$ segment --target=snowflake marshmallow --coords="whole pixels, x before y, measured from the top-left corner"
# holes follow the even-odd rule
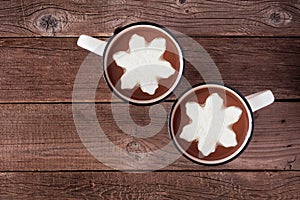
[[[166,49],[166,40],[163,38],[155,38],[149,43],[146,42],[144,37],[134,34],[129,41],[129,51],[120,51],[113,54],[113,58],[118,66],[124,68],[124,73],[120,80],[122,89],[132,89],[136,86],[139,86],[143,92],[153,95],[158,87],[159,86],[158,81],[169,77],[176,72],[170,63],[162,58],[162,56]]]
[[[186,103],[186,113],[192,122],[184,127],[179,137],[189,142],[197,141],[199,150],[203,156],[207,156],[214,151],[219,144],[225,147],[232,147],[237,145],[236,136],[235,132],[232,130],[231,126],[238,121],[242,113],[242,110],[236,106],[224,107],[223,100],[217,93],[212,93],[206,100],[205,104],[201,105],[195,102],[190,102]]]

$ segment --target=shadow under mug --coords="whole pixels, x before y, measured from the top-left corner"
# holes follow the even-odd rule
[[[81,35],[77,41],[77,45],[98,55],[103,57],[102,60],[103,73],[107,84],[112,91],[120,98],[133,104],[142,105],[148,105],[157,103],[168,97],[177,86],[183,74],[184,63],[182,49],[173,35],[164,27],[153,23],[143,22],[134,23],[117,30],[115,34],[108,41],[108,42],[85,35]],[[158,37],[166,39],[166,50],[162,57],[167,61],[170,62],[172,67],[175,69],[175,73],[166,79],[159,80],[159,85],[153,96],[142,92],[139,86],[135,86],[135,88],[131,90],[121,89],[120,82],[121,77],[124,73],[124,69],[118,66],[117,65],[111,55],[117,51],[129,51],[129,39],[134,34],[140,34],[140,32],[145,39],[147,43]],[[169,55],[174,55],[173,57]]]
[[[245,97],[236,90],[226,85],[215,83],[202,84],[196,85],[182,94],[175,102],[172,107],[169,118],[169,133],[177,149],[186,157],[196,163],[207,165],[216,165],[223,164],[237,157],[246,147],[249,142],[253,132],[254,125],[253,112],[265,107],[273,103],[274,99],[273,93],[269,90],[256,93]],[[242,114],[239,120],[231,126],[233,130],[235,125],[241,126],[242,127],[237,127],[236,138],[238,142],[236,146],[227,148],[221,146],[217,146],[216,151],[206,156],[201,155],[197,147],[197,141],[189,142],[183,140],[180,136],[182,129],[185,125],[190,124],[192,119],[183,119],[189,116],[182,117],[185,115],[185,106],[187,102],[196,101],[201,105],[205,104],[206,98],[210,95],[215,92],[219,94],[224,101],[223,106],[237,106],[241,108]],[[226,102],[226,98],[230,95],[233,102]],[[201,96],[201,91],[205,91],[207,93]],[[242,118],[249,121],[241,122]],[[211,122],[210,126],[214,126],[214,122]]]

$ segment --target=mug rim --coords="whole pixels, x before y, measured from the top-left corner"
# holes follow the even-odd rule
[[[216,82],[209,82],[205,83],[206,82],[202,83],[196,84],[191,87],[187,89],[176,99],[171,108],[170,114],[169,115],[168,126],[169,134],[174,145],[181,154],[188,159],[195,163],[208,166],[215,166],[225,164],[235,159],[241,155],[247,147],[252,139],[254,127],[254,121],[253,112],[249,103],[245,97],[244,95],[243,95],[237,90],[225,84]],[[196,158],[188,153],[180,146],[175,138],[176,135],[173,133],[172,128],[172,122],[173,118],[172,117],[174,112],[177,107],[178,103],[180,103],[185,97],[187,95],[194,90],[202,86],[205,87],[205,86],[210,87],[208,86],[217,87],[221,87],[227,90],[231,90],[235,96],[240,97],[245,105],[244,107],[246,108],[248,119],[249,117],[249,129],[247,132],[246,137],[241,146],[239,149],[228,156],[224,158],[216,160],[206,161],[208,160],[201,160],[200,158]]]
[[[172,93],[178,86],[182,78],[184,71],[185,66],[183,50],[181,46],[176,38],[173,34],[173,33],[163,26],[155,23],[144,21],[140,22],[132,23],[120,28],[115,32],[113,36],[110,37],[105,47],[103,52],[102,63],[102,68],[105,81],[108,86],[113,93],[118,97],[128,103],[138,106],[149,106],[161,102],[169,97]],[[165,32],[167,36],[169,36],[173,43],[174,43],[179,54],[179,57],[180,67],[178,72],[174,72],[179,74],[175,81],[172,85],[166,92],[159,96],[153,99],[147,100],[135,100],[131,98],[124,95],[119,91],[112,85],[108,76],[106,72],[105,66],[105,62],[107,54],[108,48],[116,37],[118,35],[125,30],[132,27],[135,26],[152,26],[156,28],[158,28],[163,32]]]

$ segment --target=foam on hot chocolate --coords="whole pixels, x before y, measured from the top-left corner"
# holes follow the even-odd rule
[[[129,51],[120,51],[113,54],[113,58],[118,65],[124,69],[124,73],[120,79],[121,83],[121,89],[132,89],[136,86],[139,86],[143,92],[153,95],[158,87],[160,79],[164,79],[169,77],[176,72],[170,63],[162,58],[162,56],[166,49],[166,40],[163,38],[155,38],[149,43],[146,42],[144,37],[140,36],[134,33],[129,41]]]
[[[217,93],[212,93],[206,100],[205,104],[201,105],[195,102],[190,102],[186,103],[186,114],[191,120],[190,124],[184,126],[182,131],[179,137],[189,142],[198,141],[198,149],[202,154],[203,156],[207,156],[215,151],[217,146],[221,145],[225,147],[233,147],[237,145],[236,134],[232,129],[232,125],[238,121],[242,113],[242,110],[236,106],[224,107],[223,100]]]

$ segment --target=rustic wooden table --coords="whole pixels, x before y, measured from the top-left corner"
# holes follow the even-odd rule
[[[269,0],[263,1],[247,1],[147,0],[143,1],[125,0],[104,1],[88,0],[2,0],[0,6],[0,182],[0,199],[197,199],[201,198],[236,199],[300,199],[300,53],[300,2],[296,0],[282,1]],[[277,100],[272,105],[255,113],[255,125],[254,134],[250,144],[240,157],[224,165],[211,167],[196,164],[183,157],[159,171],[148,173],[126,173],[114,170],[98,161],[85,149],[76,131],[72,113],[72,93],[75,76],[88,52],[76,46],[77,37],[83,33],[97,37],[107,39],[116,28],[138,21],[148,21],[157,23],[190,36],[206,49],[219,68],[224,82],[246,95],[265,89],[272,89]],[[122,134],[113,120],[110,102],[110,91],[102,79],[97,89],[96,102],[97,116],[104,130],[108,131],[113,141],[129,153],[134,152],[149,151],[155,144]],[[132,117],[137,124],[144,125],[149,123],[148,108],[130,106]],[[191,64],[187,63],[184,75],[192,85],[203,81],[201,75],[194,70]],[[173,96],[161,104],[168,112],[174,100]],[[159,134],[168,137],[167,124]],[[117,106],[127,106],[127,104],[118,102]]]

